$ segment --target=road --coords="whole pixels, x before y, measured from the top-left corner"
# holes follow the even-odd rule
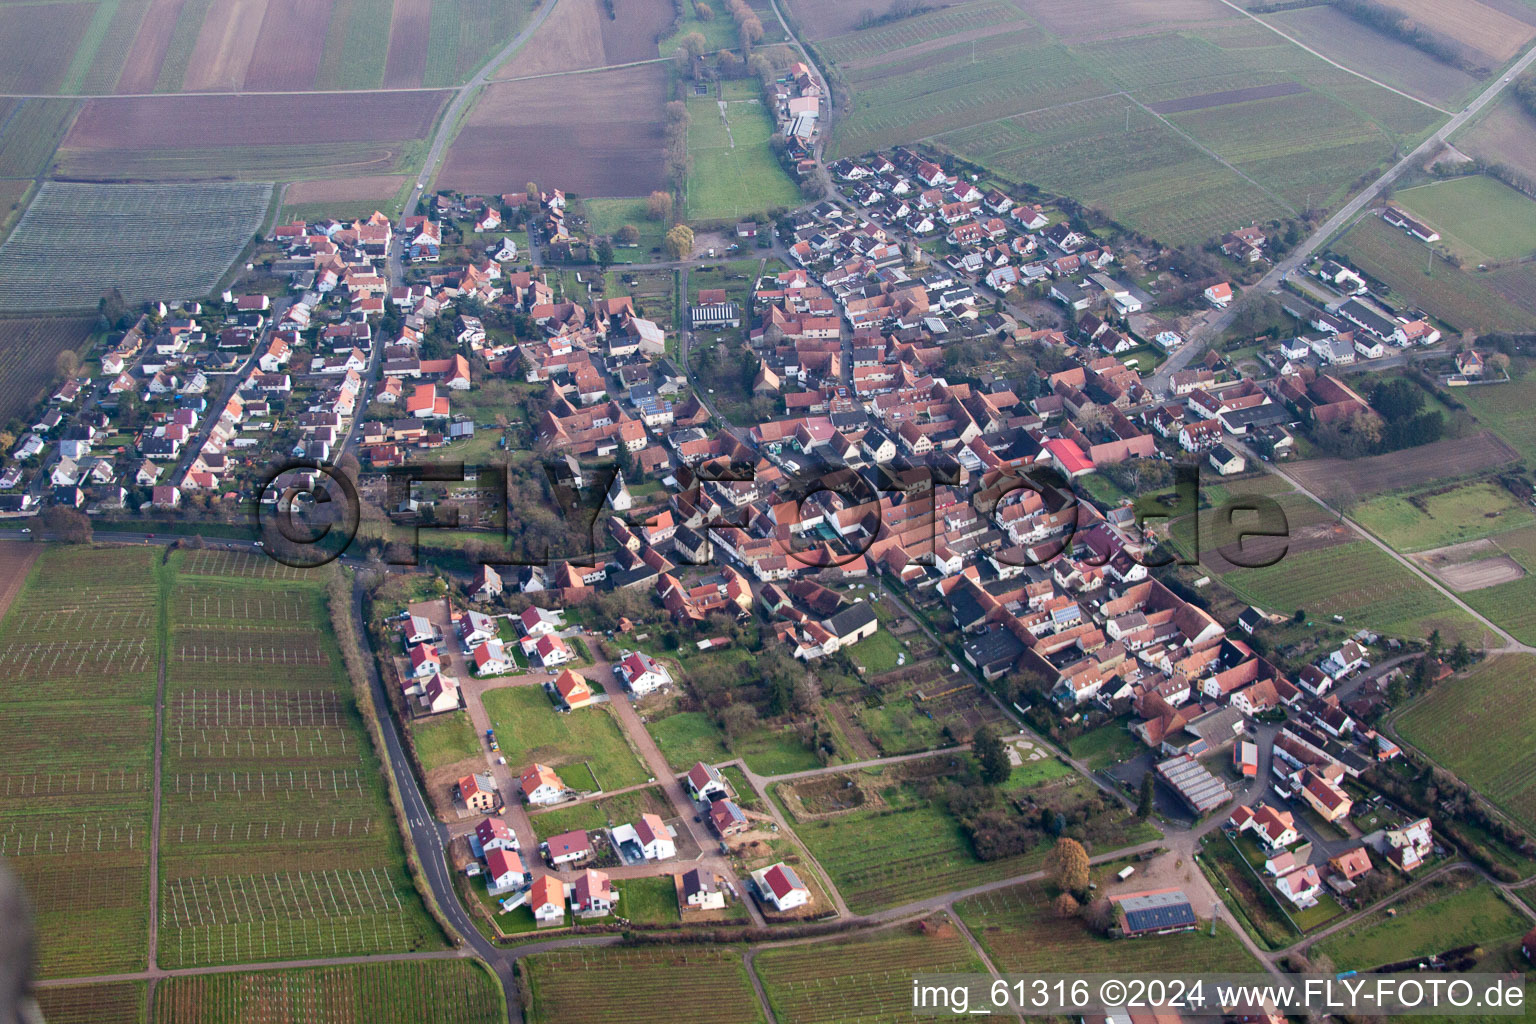
[[[1275,291],[1288,276],[1305,265],[1310,256],[1371,203],[1389,185],[1411,166],[1421,162],[1439,148],[1444,141],[1462,127],[1536,61],[1536,46],[1524,54],[1505,74],[1480,93],[1436,131],[1338,210],[1248,290],[1248,294],[1262,294]],[[1191,353],[1203,343],[1218,337],[1230,326],[1240,302],[1233,302],[1226,310],[1220,311],[1206,321],[1184,347]],[[1242,10],[1226,0],[1222,0],[1229,6]]]

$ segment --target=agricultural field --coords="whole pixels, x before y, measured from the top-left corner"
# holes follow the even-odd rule
[[[445,91],[416,91],[405,93],[282,95],[190,95],[95,99],[86,101],[55,155],[60,175],[89,180],[196,180],[216,177],[250,181],[286,181],[315,178],[353,178],[398,173],[417,156],[449,94]]]
[[[1493,178],[1483,175],[1470,175],[1416,187],[1393,194],[1394,202],[1436,229],[1450,246],[1469,263],[1496,263],[1519,259],[1536,253],[1536,201]]]
[[[171,558],[177,577],[169,598],[160,852],[159,963],[175,967],[440,948],[442,939],[413,888],[379,766],[329,629],[322,575],[296,580],[255,576],[253,555],[206,559],[201,552]]]
[[[1456,269],[1438,259],[1429,274],[1429,250],[1421,243],[1371,215],[1365,215],[1332,247],[1366,274],[1385,285],[1402,304],[1413,304],[1457,330],[1486,331],[1503,330],[1529,330],[1536,326],[1536,315],[1504,299],[1482,277]]]
[[[1335,969],[1365,971],[1378,966],[1469,945],[1492,947],[1507,939],[1518,938],[1529,928],[1530,922],[1512,908],[1493,887],[1463,872],[1434,880],[1429,886],[1411,893],[1391,905],[1396,914],[1389,916],[1387,910],[1378,911],[1315,944],[1310,953],[1327,957]]]
[[[918,973],[984,973],[985,968],[953,923],[942,917],[914,924],[903,925],[870,937],[835,943],[820,943],[763,950],[755,959],[754,967],[777,1019],[802,1024],[839,1024],[843,1022],[904,1020],[911,1018],[912,976]],[[996,1019],[976,1015],[979,1020]]]
[[[29,99],[25,100],[0,100],[0,178],[32,178],[44,173],[76,113],[77,101],[65,99]]]
[[[669,30],[678,14],[669,0],[625,0],[609,5],[600,0],[562,0],[527,44],[495,71],[494,78],[505,79],[576,71],[656,58],[658,37]],[[732,20],[722,15],[715,20],[735,34]],[[675,46],[663,49],[662,56],[669,56]],[[694,21],[690,4],[687,21]],[[572,80],[571,85],[579,89],[580,80]]]
[[[1529,684],[1536,670],[1536,657],[1522,654],[1494,655],[1458,677],[1444,682],[1408,708],[1395,722],[1401,735],[1528,827],[1536,826],[1536,750],[1529,741],[1536,723],[1536,697]]]
[[[345,219],[347,213],[338,211],[351,211],[356,217],[363,217],[377,209],[392,214],[399,210],[412,178],[404,173],[345,178],[312,180],[295,182],[285,188],[282,196],[283,206],[279,221],[290,222],[310,210],[323,210],[336,219]]]
[[[154,1024],[309,1024],[316,1021],[409,1020],[416,1024],[499,1024],[507,1019],[504,997],[498,982],[477,961],[453,960],[384,963],[251,973],[230,973],[175,977],[162,981],[156,991]]]
[[[484,694],[483,703],[509,765],[516,771],[535,761],[555,767],[570,787],[582,792],[593,788],[592,779],[600,788],[613,789],[645,782],[648,775],[627,741],[611,709],[598,705],[567,714],[558,713],[541,686],[521,686],[490,690]]]
[[[1512,416],[1482,415],[1476,405],[1487,399],[1518,399],[1519,386],[1503,385],[1458,389],[1458,397],[1492,430],[1375,456],[1354,459],[1314,458],[1286,466],[1285,473],[1328,500],[1342,483],[1353,497],[1363,498],[1380,492],[1414,490],[1450,476],[1462,477],[1485,473],[1516,461],[1527,452],[1536,452],[1536,428],[1530,428],[1529,449],[1521,449],[1517,436],[1506,436],[1503,426],[1519,431],[1521,422]]]
[[[1506,90],[1497,100],[1482,111],[1472,123],[1452,137],[1456,148],[1470,156],[1492,163],[1503,164],[1528,177],[1536,176],[1536,120],[1510,91]]]
[[[34,994],[45,1019],[52,1024],[144,1024],[147,1004],[146,983],[141,981],[72,986],[44,987],[36,989]]]
[[[6,393],[0,400],[0,424],[28,412],[58,380],[57,366],[59,354],[69,350],[82,358],[94,335],[96,323],[93,318],[0,319],[0,378],[6,382]]]
[[[1436,0],[1388,0],[1388,4],[1429,31],[1447,37],[1462,48],[1469,58],[1484,67],[1495,68],[1513,58],[1536,33],[1536,12],[1522,5],[1476,0],[1461,0],[1450,6]]]
[[[533,1002],[528,1013],[529,1024],[603,1024],[620,1019],[645,1024],[750,1024],[763,1021],[762,1007],[753,990],[739,949],[706,945],[681,945],[633,949],[622,948],[563,951],[536,955],[521,962]]]
[[[917,777],[949,774],[950,759],[942,755],[931,760],[907,763],[883,776],[878,772],[830,776],[772,787],[772,795],[792,818],[796,833],[855,912],[868,912],[915,901],[933,892],[958,890],[1037,869],[1046,852],[1044,845],[1026,853],[986,862],[976,859],[960,826],[938,800],[922,794]],[[1046,780],[1027,777],[1028,789],[1021,791],[1044,805],[1068,810],[1097,793],[1086,780],[1069,776]],[[1105,844],[1137,842],[1141,837],[1135,823],[1115,816],[1094,823],[1095,839]],[[849,778],[860,784],[852,788],[843,785]]]
[[[1536,644],[1536,529],[1522,529],[1499,534],[1488,540],[1484,548],[1463,554],[1461,549],[1449,549],[1459,557],[1457,565],[1433,569],[1442,579],[1453,580],[1458,572],[1471,575],[1472,585],[1466,588],[1462,596],[1469,604],[1522,642]]]
[[[1051,906],[1055,894],[1041,883],[1028,883],[957,902],[956,911],[1003,973],[1065,972],[1070,971],[1114,973],[1144,971],[1175,974],[1234,973],[1257,971],[1258,965],[1227,925],[1221,925],[1214,937],[1203,930],[1115,943],[1092,932],[1081,919],[1060,919]]]
[[[986,1],[939,9],[877,28],[847,31],[819,41],[816,47],[851,94],[851,111],[837,122],[827,155],[853,155],[899,142],[929,139],[1004,176],[1072,196],[1145,233],[1176,244],[1201,242],[1235,223],[1291,216],[1308,204],[1321,209],[1341,201],[1359,177],[1385,164],[1399,146],[1420,136],[1442,116],[1429,107],[1348,74],[1220,4],[1198,0],[1157,6],[1128,2],[1098,5],[1090,12],[1051,0],[1035,0],[1011,6]]]
[[[0,665],[10,678],[29,680],[29,686],[8,688],[4,697],[6,729],[0,732],[0,762],[7,766],[0,788],[0,852],[28,890],[36,909],[39,977],[71,977],[142,970],[147,957],[150,826],[152,804],[155,688],[160,656],[162,576],[152,549],[48,548],[26,573],[26,557],[7,557],[7,566],[26,577],[0,626]],[[82,741],[81,722],[89,720],[89,741]],[[96,937],[89,943],[78,941],[83,931]]]
[[[686,193],[687,216],[694,221],[735,221],[779,207],[795,206],[800,200],[800,191],[773,156],[768,144],[774,128],[768,113],[758,99],[719,102],[709,97],[690,97],[687,102],[691,120],[688,132],[688,149],[693,162]]]
[[[1434,490],[1377,497],[1356,507],[1350,516],[1399,552],[1416,552],[1478,539],[1489,535],[1536,525],[1536,512],[1495,481],[1479,481]]]
[[[521,189],[530,180],[586,196],[639,197],[663,186],[661,107],[665,98],[667,73],[659,64],[568,77],[560,76],[521,81],[496,81],[485,88],[447,151],[437,186],[473,193],[494,194]]]
[[[113,185],[49,182],[44,184],[0,251],[0,311],[93,308],[105,290],[116,285],[129,302],[162,297],[195,297],[209,293],[263,223],[271,197],[271,185],[224,183],[165,185]]]

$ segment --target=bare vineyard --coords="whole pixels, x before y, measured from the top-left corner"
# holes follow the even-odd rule
[[[267,556],[235,551],[205,549],[187,553],[181,572],[195,576],[219,576],[250,579],[295,581],[315,578],[317,574],[314,570],[307,570],[285,565]]]

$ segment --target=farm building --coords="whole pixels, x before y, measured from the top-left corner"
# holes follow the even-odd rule
[[[741,322],[740,308],[734,303],[725,302],[694,306],[690,310],[690,321],[693,327],[714,330],[739,327]]]
[[[1187,931],[1197,927],[1198,923],[1193,907],[1185,893],[1181,889],[1169,888],[1121,895],[1112,898],[1122,919],[1121,929],[1129,937]]]
[[[1177,794],[1184,803],[1199,817],[1222,806],[1232,797],[1225,783],[1215,777],[1191,755],[1182,754],[1163,761],[1156,766],[1156,772]]]

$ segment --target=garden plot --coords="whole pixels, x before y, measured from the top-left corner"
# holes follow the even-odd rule
[[[0,252],[0,311],[93,308],[105,290],[117,286],[128,301],[197,297],[209,293],[260,228],[271,198],[271,184],[237,183],[153,185],[86,184],[49,181],[44,184]]]

